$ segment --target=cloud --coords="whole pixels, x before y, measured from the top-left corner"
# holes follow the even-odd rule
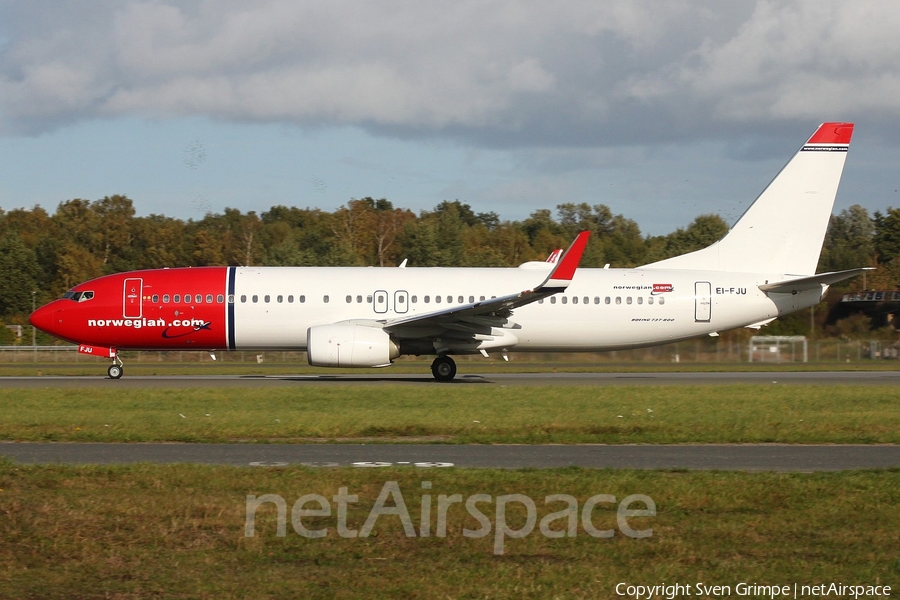
[[[776,136],[785,123],[802,123],[803,130],[822,118],[848,118],[873,111],[894,118],[900,112],[899,15],[890,1],[795,0],[791,2],[744,1],[724,4],[715,1],[577,0],[561,4],[499,0],[464,0],[450,4],[334,1],[326,3],[267,0],[255,2],[197,0],[188,2],[136,1],[85,3],[63,0],[50,12],[39,3],[0,2],[0,133],[38,133],[83,120],[134,115],[157,118],[197,116],[236,121],[286,122],[305,126],[355,125],[373,132],[409,137],[451,137],[486,146],[607,146],[717,137],[754,127]]]
[[[664,72],[633,77],[626,89],[642,99],[658,99],[673,92],[692,97],[712,108],[712,114],[718,119],[739,121],[801,119],[817,119],[824,114],[859,113],[873,110],[892,115],[900,110],[900,70],[894,57],[900,55],[900,15],[882,2],[826,3],[806,0],[792,3],[759,2],[751,16],[730,39],[718,44],[704,43],[690,56],[684,57]]]

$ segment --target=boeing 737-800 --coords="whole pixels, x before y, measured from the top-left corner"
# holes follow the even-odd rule
[[[817,130],[723,238],[705,249],[631,269],[577,268],[589,236],[583,231],[556,261],[526,263],[517,268],[433,268],[215,267],[144,270],[105,276],[75,286],[62,297],[36,310],[29,319],[36,328],[77,344],[81,352],[111,359],[110,378],[122,377],[121,350],[306,350],[310,365],[330,367],[384,367],[400,355],[437,355],[431,367],[436,380],[453,380],[457,370],[452,355],[518,352],[592,352],[664,344],[742,327],[756,327],[821,301],[828,285],[856,275],[865,269],[819,274],[815,272],[853,130],[851,123],[824,123]]]

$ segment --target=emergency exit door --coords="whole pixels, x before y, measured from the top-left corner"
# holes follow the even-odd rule
[[[388,309],[388,295],[386,291],[383,290],[379,290],[374,293],[373,304],[374,312],[380,314],[386,313]]]
[[[394,311],[399,314],[403,314],[408,312],[408,293],[404,290],[400,290],[395,292],[394,297]]]

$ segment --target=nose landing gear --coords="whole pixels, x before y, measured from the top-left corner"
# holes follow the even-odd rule
[[[438,381],[444,382],[451,381],[455,376],[457,372],[457,368],[454,360],[450,357],[446,355],[440,355],[432,363],[431,368],[434,378]]]
[[[122,377],[124,372],[123,367],[124,367],[123,362],[119,359],[118,354],[114,349],[110,349],[111,358],[113,359],[113,363],[108,369],[108,374],[109,378],[114,379],[118,379]]]

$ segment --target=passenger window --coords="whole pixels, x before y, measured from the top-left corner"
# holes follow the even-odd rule
[[[397,299],[396,298],[398,304],[404,304],[405,302],[405,298],[402,296],[398,296]]]
[[[479,301],[485,301],[486,298],[483,295],[479,297]]]
[[[233,294],[229,294],[228,299],[228,303],[230,304],[234,304],[235,300],[235,298]]]
[[[276,298],[276,301],[279,303],[283,303],[283,297],[282,295],[278,295]]]
[[[352,297],[351,295],[347,295],[345,298],[347,304],[348,302],[348,304],[352,303]]]
[[[164,294],[163,297],[163,303],[169,303],[170,299],[170,297],[168,294]]]
[[[459,296],[458,299],[458,303],[461,304],[464,302],[464,298],[463,296]]]
[[[661,305],[665,304],[665,298],[663,297],[659,297],[659,304]]]
[[[252,298],[252,302],[254,303],[258,303],[258,295],[253,295]]]
[[[324,295],[323,300],[324,303],[329,303],[330,297],[329,299],[329,295]]]
[[[450,304],[453,302],[452,296],[447,295],[447,303]]]
[[[600,302],[600,300],[599,296],[595,296],[594,299],[594,304],[599,304]]]
[[[637,297],[637,302],[639,305],[643,304],[643,297]]]
[[[414,295],[412,296],[411,297],[411,302],[413,303],[417,303],[417,297],[418,296]]]
[[[265,303],[269,303],[271,298],[270,295],[265,295],[264,297],[264,301]]]
[[[187,303],[191,303],[192,301],[192,296],[189,294],[185,294],[184,297],[184,302]]]
[[[652,304],[651,305],[654,303],[654,299],[652,296],[648,298],[648,304]]]
[[[605,297],[604,302],[605,304],[609,305],[611,302],[611,298],[609,297]]]
[[[356,300],[357,303],[362,303],[362,297],[361,295],[357,295]]]
[[[430,297],[431,296],[428,295],[424,296],[424,303],[430,303]]]
[[[437,295],[436,297],[435,295],[435,302],[437,303],[441,303],[441,296]]]
[[[626,298],[626,302],[629,306],[630,305],[632,304],[632,297],[628,297]]]
[[[589,297],[585,296],[583,299],[583,303],[585,304],[589,304]]]
[[[175,296],[174,294],[173,301],[175,303],[180,303],[181,299],[181,295],[180,294],[176,294]]]
[[[539,305],[544,303],[544,299],[542,298],[538,300]]]
[[[152,297],[152,302],[154,303],[158,303],[159,301],[159,296],[155,294]]]
[[[573,297],[572,302],[574,304],[578,304],[578,297],[576,296],[577,297]]]
[[[550,299],[550,303],[552,304],[556,304],[556,298],[557,297],[553,296]]]
[[[209,293],[206,297],[206,302],[211,304],[213,301],[213,296],[210,294]]]
[[[568,300],[569,299],[565,296],[562,296],[561,300],[562,304],[567,304]]]
[[[623,302],[622,301],[621,297],[616,297],[615,302],[618,306],[619,305]]]
[[[468,302],[471,303],[473,303],[475,301],[473,296],[470,295],[468,298]]]
[[[298,297],[298,301],[301,303],[305,303],[305,295],[301,295]]]
[[[369,295],[367,295],[366,299],[366,303],[371,304],[373,301],[373,296]]]
[[[241,295],[241,303],[246,303],[247,299],[247,296],[245,295]]]
[[[288,303],[293,303],[294,299],[294,296],[292,295],[288,295],[287,299]]]

